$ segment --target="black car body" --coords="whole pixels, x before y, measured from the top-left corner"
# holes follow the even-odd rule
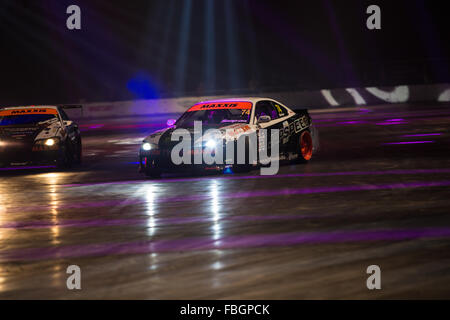
[[[66,108],[81,108],[81,106],[28,106],[24,107],[14,107],[0,108],[0,166],[54,165],[60,167],[70,167],[72,164],[81,162],[82,154],[82,148],[80,131],[76,123],[70,120],[64,110]]]

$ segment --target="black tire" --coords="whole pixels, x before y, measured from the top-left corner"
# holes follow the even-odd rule
[[[81,165],[82,161],[82,143],[81,138],[80,136],[77,140],[76,145],[76,151],[74,159],[74,163],[77,165]]]
[[[246,173],[251,171],[253,167],[249,165],[234,165],[233,168],[233,172],[238,173]]]
[[[245,164],[238,164],[237,147],[237,142],[236,140],[234,148],[235,152],[234,157],[233,171],[236,173],[244,173],[249,172],[253,169],[253,165],[249,163],[251,162],[250,161],[249,138],[247,136],[245,139],[245,153],[246,151],[245,158]]]
[[[153,179],[157,179],[161,177],[161,171],[157,169],[153,168],[147,168],[145,171],[146,178],[147,177]]]
[[[74,158],[71,146],[67,143],[63,144],[60,149],[60,154],[58,159],[57,162],[57,167],[60,169],[67,169],[72,167],[74,160]]]
[[[152,161],[148,161],[144,170],[145,175],[150,178],[155,179],[156,179],[160,178],[162,173],[160,169],[156,167],[154,160]]]

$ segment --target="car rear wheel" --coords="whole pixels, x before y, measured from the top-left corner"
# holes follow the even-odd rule
[[[297,162],[301,163],[305,163],[309,161],[312,157],[313,151],[313,144],[311,135],[309,131],[305,130],[300,134],[297,149],[298,154],[298,158]]]

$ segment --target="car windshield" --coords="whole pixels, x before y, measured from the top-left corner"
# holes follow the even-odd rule
[[[202,104],[196,105],[191,108],[180,117],[176,123],[177,127],[194,127],[194,121],[201,121],[203,125],[213,127],[225,126],[229,124],[238,123],[249,123],[250,118],[251,104],[249,103],[236,103],[232,104]]]
[[[49,122],[56,121],[57,117],[53,114],[24,114],[22,115],[14,115],[0,116],[0,126],[16,125],[35,124],[40,125],[38,124],[43,124]]]

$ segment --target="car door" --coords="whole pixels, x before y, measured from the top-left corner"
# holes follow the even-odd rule
[[[293,120],[293,118],[289,113],[287,109],[284,106],[277,102],[272,102],[273,105],[275,109],[278,114],[280,121],[280,128],[279,126],[280,134],[280,150],[284,150],[282,151],[286,152],[290,151],[288,146],[291,138],[291,129],[290,127]]]
[[[279,114],[274,106],[272,101],[268,100],[261,100],[256,104],[255,109],[255,114],[254,121],[258,128],[258,150],[263,150],[267,144],[268,155],[272,156],[271,153],[271,140],[270,142],[271,130],[276,129],[281,130],[283,126],[282,121],[279,117]],[[263,123],[259,122],[260,116],[270,116],[271,120]],[[267,133],[266,137],[269,141],[267,143],[264,139],[264,136],[260,134],[260,129],[266,129]],[[282,145],[280,144],[279,152],[282,152]]]

